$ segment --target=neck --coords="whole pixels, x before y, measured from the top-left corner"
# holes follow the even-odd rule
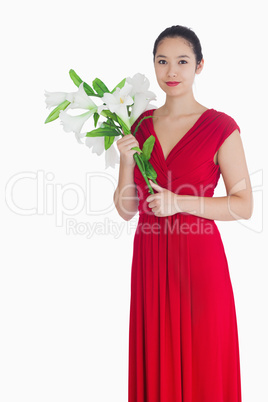
[[[196,101],[193,95],[192,91],[187,94],[180,96],[174,97],[176,96],[166,96],[166,100],[164,105],[162,107],[162,111],[164,115],[172,116],[176,117],[183,116],[195,113],[199,113],[201,105]]]

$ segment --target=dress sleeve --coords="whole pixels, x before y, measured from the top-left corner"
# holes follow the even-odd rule
[[[240,128],[234,119],[226,114],[223,113],[221,125],[220,135],[218,138],[216,149],[216,151],[217,151],[227,138],[237,129],[241,135],[241,131]]]

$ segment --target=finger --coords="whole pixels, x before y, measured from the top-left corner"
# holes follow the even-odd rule
[[[159,192],[165,191],[164,190],[164,188],[158,185],[151,180],[149,178],[149,181],[152,187],[158,191]]]

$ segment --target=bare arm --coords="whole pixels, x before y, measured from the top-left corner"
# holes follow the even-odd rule
[[[226,189],[227,195],[222,197],[204,197],[181,195],[177,195],[176,203],[177,205],[177,212],[187,212],[197,216],[203,217],[208,219],[224,221],[242,219],[248,219],[252,216],[253,204],[252,190],[246,162],[243,146],[239,131],[235,130],[224,142],[220,148],[218,154],[218,161]]]
[[[137,213],[138,209],[138,205],[139,201],[136,192],[136,186],[134,182],[134,167],[129,166],[122,163],[120,163],[119,174],[118,185],[114,193],[114,203],[119,214],[124,220],[130,220]]]
[[[131,134],[127,134],[121,138],[117,141],[117,145],[120,152],[120,161],[119,174],[118,185],[114,193],[114,203],[119,214],[123,219],[127,221],[133,218],[138,210],[139,198],[138,200],[136,185],[134,181],[134,170],[136,163],[133,158],[133,154],[137,151],[130,149],[135,146],[139,146],[139,144],[135,137]]]

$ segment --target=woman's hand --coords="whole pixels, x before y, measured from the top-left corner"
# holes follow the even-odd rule
[[[150,194],[146,199],[147,202],[149,202],[148,207],[150,207],[155,216],[163,217],[173,215],[176,213],[181,212],[178,205],[178,195],[175,193],[160,186],[149,180],[151,185],[154,190],[158,191],[158,193]]]
[[[120,161],[122,161],[124,165],[133,166],[135,166],[136,163],[134,157],[133,159],[133,155],[137,152],[140,155],[140,151],[132,150],[130,149],[136,146],[139,147],[139,144],[135,137],[131,134],[126,134],[116,142],[117,144],[118,149],[120,153]]]

